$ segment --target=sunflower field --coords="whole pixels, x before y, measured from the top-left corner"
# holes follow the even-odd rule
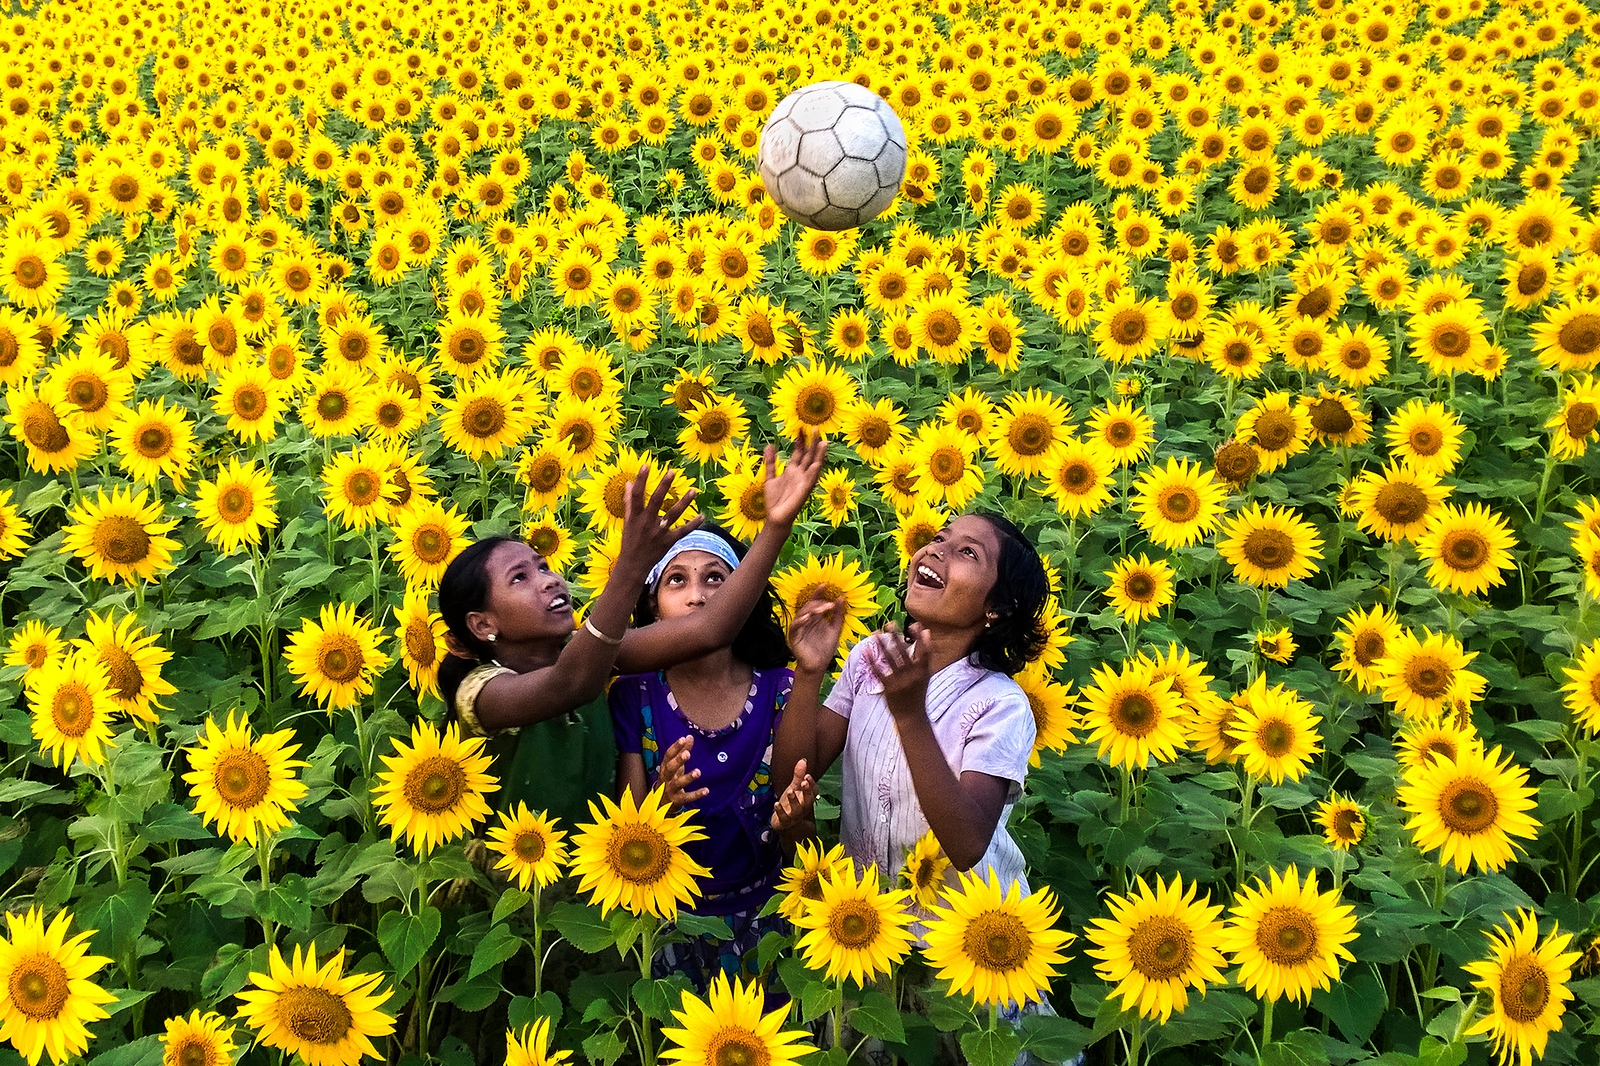
[[[1575,0],[1079,0],[843,2],[820,0],[288,0],[49,0],[7,13],[0,36],[0,637],[0,901],[0,1064],[453,1063],[739,1066],[1009,1064],[1023,1048],[1045,1062],[1436,1066],[1600,1062],[1600,611],[1600,217],[1600,13]],[[473,538],[509,532],[596,595],[617,553],[625,483],[645,462],[698,487],[697,509],[748,540],[764,522],[760,452],[813,430],[831,439],[826,470],[774,577],[787,612],[819,593],[849,602],[848,642],[899,615],[905,561],[954,513],[989,508],[1026,529],[1051,567],[1051,646],[1018,678],[1036,712],[1037,758],[1009,827],[1029,860],[1030,897],[976,879],[941,899],[938,845],[915,848],[903,870],[854,871],[835,848],[838,780],[822,781],[819,846],[802,848],[777,903],[796,925],[747,960],[766,980],[694,992],[647,976],[654,947],[720,925],[683,913],[694,878],[640,887],[607,868],[607,841],[640,825],[664,848],[693,834],[692,815],[607,801],[590,827],[491,810],[494,765],[445,723],[435,677],[446,648],[433,594],[446,563]],[[807,231],[784,219],[754,168],[764,119],[787,92],[822,79],[858,82],[895,107],[911,146],[900,198],[859,231]],[[1011,1026],[998,1012],[1047,978],[1052,1007]]]

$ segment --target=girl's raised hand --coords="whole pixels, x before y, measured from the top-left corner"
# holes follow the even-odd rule
[[[658,777],[663,786],[665,802],[670,806],[682,808],[693,804],[708,795],[709,788],[692,789],[692,785],[700,776],[700,771],[688,769],[687,765],[693,745],[693,735],[683,737],[670,746],[661,765]]]
[[[788,640],[798,668],[803,671],[818,674],[824,672],[836,656],[846,619],[846,602],[843,597],[832,601],[814,597],[799,608],[790,625]]]
[[[828,446],[827,439],[818,434],[808,441],[806,434],[802,431],[782,474],[776,473],[776,449],[770,444],[764,451],[765,472],[764,497],[767,521],[783,525],[792,525],[821,477]]]
[[[624,489],[624,518],[618,559],[638,560],[646,568],[655,563],[678,539],[700,526],[703,517],[698,516],[684,523],[675,525],[696,494],[692,486],[663,514],[661,510],[677,471],[669,469],[653,492],[646,498],[649,466],[642,466],[634,479]]]
[[[783,833],[796,829],[811,819],[816,793],[816,784],[810,774],[806,773],[807,763],[802,759],[796,763],[793,779],[775,805],[770,824],[773,830]]]
[[[904,636],[892,621],[869,638],[874,642],[868,657],[869,666],[882,686],[885,700],[892,715],[898,717],[925,714],[925,701],[930,672],[929,668],[930,656],[924,627],[915,622]]]

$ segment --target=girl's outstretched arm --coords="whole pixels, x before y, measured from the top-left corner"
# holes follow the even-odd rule
[[[845,621],[846,602],[843,598],[833,601],[814,598],[798,608],[791,623],[788,638],[795,661],[794,677],[788,701],[774,739],[772,766],[773,780],[787,780],[794,772],[795,766],[802,760],[815,769],[814,777],[826,772],[842,748],[842,728],[839,745],[835,748],[818,735],[819,719],[832,720],[841,727],[848,723],[834,714],[818,715],[823,679],[836,654]]]
[[[484,730],[490,733],[559,716],[584,704],[604,692],[620,645],[596,636],[587,626],[580,626],[553,663],[523,672],[493,677],[476,697],[475,712]],[[586,621],[608,638],[622,635],[650,568],[674,542],[700,525],[700,518],[674,525],[695,496],[692,488],[664,514],[660,511],[674,476],[670,471],[646,501],[648,468],[643,468],[625,490],[624,521],[617,561],[603,591],[590,609]]]
[[[801,437],[782,475],[776,474],[776,451],[770,444],[765,451],[766,479],[764,489],[767,519],[744,558],[704,608],[679,618],[662,620],[628,631],[615,660],[617,672],[628,674],[657,670],[698,658],[732,644],[758,602],[799,513],[820,478],[827,450],[827,440],[819,437],[808,442]]]
[[[914,790],[926,820],[953,865],[962,872],[970,869],[982,859],[999,823],[1010,784],[1007,780],[977,771],[963,772],[958,778],[941,749],[928,718],[926,704],[930,652],[926,638],[908,646],[892,622],[888,628],[872,635],[874,654],[868,658],[875,676],[880,680],[911,773]],[[911,626],[913,639],[921,636],[921,625]]]

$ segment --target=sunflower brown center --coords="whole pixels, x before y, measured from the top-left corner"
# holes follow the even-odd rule
[[[365,660],[357,640],[343,634],[335,634],[326,638],[319,657],[318,668],[323,675],[337,684],[346,684],[352,682],[360,675]]]
[[[1317,927],[1311,916],[1302,908],[1290,906],[1278,906],[1270,909],[1263,915],[1257,927],[1255,941],[1258,948],[1267,959],[1276,965],[1294,967],[1306,964],[1317,953],[1319,941]]]
[[[442,754],[435,754],[423,760],[408,772],[403,787],[405,798],[411,806],[426,814],[439,814],[453,810],[467,791],[468,783],[465,771],[459,761]]]
[[[1338,840],[1349,843],[1358,843],[1364,836],[1365,823],[1360,811],[1349,808],[1337,810],[1331,820],[1333,834]]]
[[[490,397],[476,397],[463,407],[461,421],[469,435],[484,440],[491,439],[500,433],[506,425],[507,417],[504,407],[496,400]]]
[[[1311,413],[1311,423],[1319,432],[1329,436],[1338,436],[1349,432],[1355,425],[1355,421],[1347,407],[1335,398],[1324,398],[1313,405]]]
[[[1157,508],[1162,517],[1169,522],[1186,522],[1192,520],[1199,510],[1200,501],[1196,491],[1186,486],[1173,486],[1163,490],[1157,500]]]
[[[1166,915],[1155,915],[1142,920],[1128,937],[1127,948],[1132,964],[1147,981],[1164,981],[1180,979],[1187,973],[1195,953],[1195,942],[1193,932],[1185,923],[1174,917]]]
[[[1445,826],[1453,832],[1471,835],[1482,832],[1494,824],[1498,814],[1498,802],[1491,787],[1483,782],[1470,778],[1462,778],[1449,782],[1440,797],[1438,814]]]
[[[165,457],[173,447],[174,439],[170,429],[162,425],[150,425],[141,430],[135,439],[136,450],[145,458],[158,459]]]
[[[1296,426],[1294,418],[1286,411],[1271,410],[1263,413],[1256,423],[1254,429],[1255,440],[1258,445],[1270,451],[1284,450],[1294,442],[1296,435]]]
[[[1259,569],[1268,570],[1280,569],[1289,565],[1295,558],[1295,548],[1292,540],[1285,532],[1275,529],[1259,529],[1252,532],[1246,537],[1242,549],[1245,560]]]
[[[1575,315],[1561,326],[1557,336],[1558,342],[1564,351],[1577,355],[1589,355],[1600,347],[1600,313],[1584,312]]]
[[[443,563],[448,556],[451,545],[451,539],[446,530],[436,525],[430,525],[419,528],[413,539],[413,551],[422,562],[432,565]]]
[[[529,465],[525,473],[525,478],[530,487],[537,492],[547,493],[555,490],[560,483],[563,471],[562,463],[557,457],[547,455],[540,457]]]
[[[296,986],[285,990],[278,997],[276,1011],[279,1022],[302,1041],[317,1045],[331,1045],[343,1041],[354,1024],[353,1016],[343,998],[323,988]]]
[[[1568,434],[1573,440],[1581,441],[1594,431],[1600,419],[1600,413],[1594,403],[1583,401],[1570,404],[1565,411],[1565,427]]]
[[[1365,631],[1355,636],[1352,641],[1352,652],[1357,662],[1364,667],[1370,667],[1386,653],[1386,642],[1381,634],[1375,631]]]
[[[1045,418],[1032,414],[1025,414],[1015,419],[1007,433],[1007,441],[1013,451],[1022,456],[1035,456],[1041,454],[1048,448],[1054,437],[1051,426]]]
[[[120,645],[110,644],[99,649],[98,660],[106,668],[115,697],[121,700],[131,700],[138,697],[144,686],[144,677],[132,655]]]
[[[1215,469],[1224,478],[1232,484],[1242,484],[1249,481],[1259,471],[1260,459],[1253,447],[1238,441],[1231,441],[1217,451],[1214,462]]]
[[[50,955],[41,952],[21,959],[13,970],[9,983],[10,997],[16,1008],[28,1018],[45,1021],[53,1021],[61,1015],[69,996],[69,977],[63,965]]]
[[[1501,975],[1499,986],[1501,1009],[1513,1022],[1521,1024],[1534,1024],[1543,1016],[1551,998],[1550,975],[1538,959],[1518,955],[1507,964]]]
[[[1407,685],[1413,692],[1426,699],[1436,699],[1442,697],[1448,691],[1453,672],[1448,664],[1436,656],[1424,655],[1415,658],[1408,663],[1403,674]]]
[[[190,1036],[181,1039],[168,1047],[168,1054],[178,1066],[219,1066],[217,1056],[214,1052],[213,1047],[205,1038]]]
[[[1256,735],[1257,742],[1264,753],[1272,758],[1282,758],[1290,753],[1294,747],[1295,731],[1288,723],[1280,719],[1270,719],[1260,725]]]
[[[925,332],[936,347],[947,347],[959,342],[961,329],[959,320],[951,312],[940,309],[929,315],[925,324]]]
[[[1385,521],[1398,526],[1410,525],[1425,517],[1429,508],[1429,501],[1425,492],[1415,485],[1402,482],[1384,485],[1374,496],[1374,508]]]
[[[1438,453],[1444,445],[1444,435],[1441,430],[1433,426],[1424,425],[1414,428],[1409,435],[1409,443],[1413,452],[1420,456],[1432,456]]]
[[[1125,695],[1113,705],[1110,716],[1112,725],[1119,734],[1135,737],[1144,737],[1153,731],[1158,723],[1159,713],[1153,701],[1146,695],[1136,692]]]
[[[253,808],[264,799],[270,789],[271,777],[268,765],[260,753],[248,748],[232,749],[218,761],[213,773],[213,781],[220,798],[234,808],[245,809]]]
[[[721,443],[731,435],[733,424],[725,412],[715,410],[704,413],[697,422],[696,431],[697,438],[701,443],[709,445]]]
[[[842,901],[830,911],[828,923],[829,936],[843,948],[859,949],[869,946],[876,940],[881,928],[881,919],[877,911],[865,900],[851,899]]]
[[[151,543],[148,531],[135,519],[125,515],[112,515],[102,519],[94,531],[93,542],[97,553],[118,565],[129,566],[145,561],[150,551]]]
[[[837,404],[837,400],[829,388],[815,385],[803,389],[796,407],[799,419],[809,425],[821,425],[833,417]]]
[[[1490,545],[1483,535],[1473,530],[1453,530],[1446,535],[1441,546],[1440,559],[1455,570],[1468,572],[1477,570],[1485,566],[1489,559]]]
[[[1128,598],[1140,603],[1150,601],[1155,595],[1158,585],[1153,575],[1144,571],[1135,571],[1127,576],[1124,585],[1124,591]]]
[[[607,852],[608,863],[613,873],[630,883],[648,885],[655,884],[667,873],[671,859],[670,844],[656,829],[642,825],[622,825],[613,829]]]
[[[963,940],[964,953],[978,968],[1004,973],[1017,969],[1029,958],[1033,950],[1033,940],[1020,918],[1006,911],[990,910],[978,914],[969,922]]]

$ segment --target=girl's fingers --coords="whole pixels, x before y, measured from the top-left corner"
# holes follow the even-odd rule
[[[684,512],[696,496],[698,491],[696,487],[690,486],[679,499],[668,511],[664,517],[668,525],[673,525]]]

